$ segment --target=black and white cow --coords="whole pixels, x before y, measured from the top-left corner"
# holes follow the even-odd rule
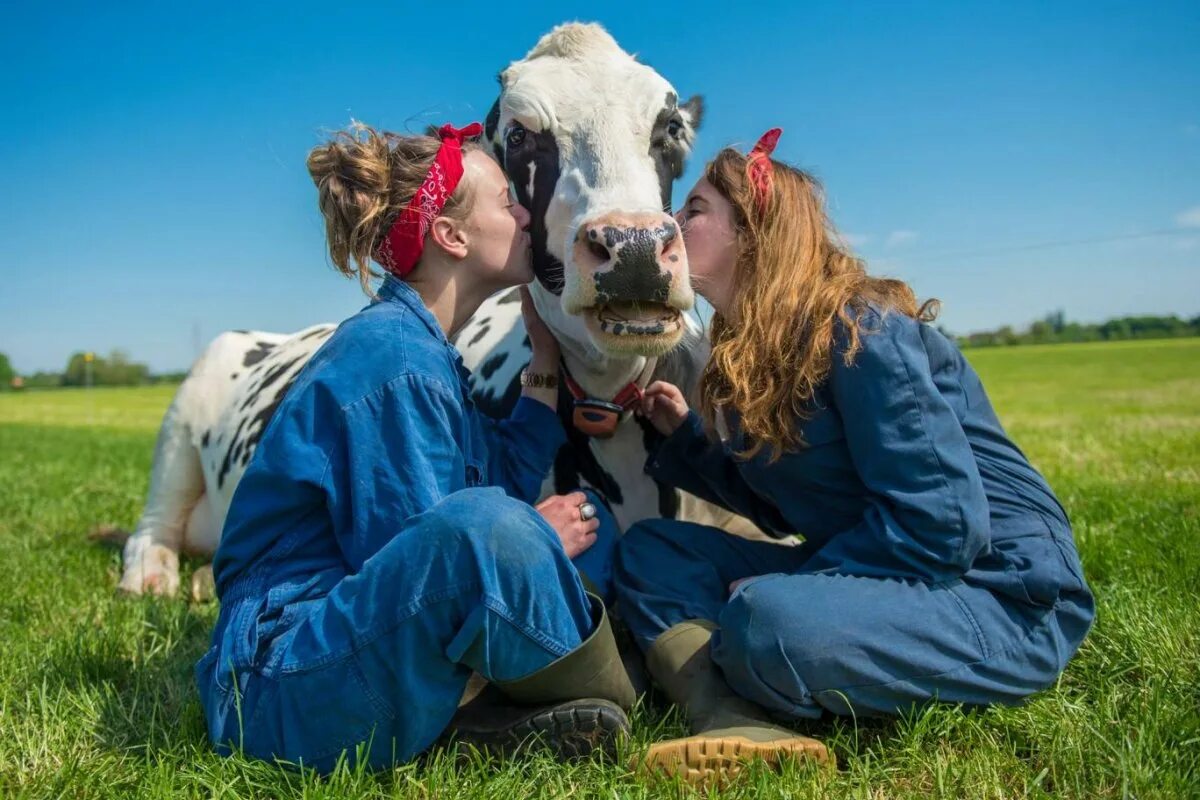
[[[524,57],[499,74],[501,93],[487,117],[485,136],[508,175],[520,202],[530,209],[535,281],[531,288],[536,307],[560,341],[565,368],[588,399],[610,400],[629,384],[660,378],[692,388],[708,355],[707,339],[689,314],[693,300],[680,231],[668,213],[673,181],[680,176],[702,114],[700,97],[680,104],[672,86],[651,68],[635,61],[599,25],[571,24],[555,27]],[[336,326],[319,325],[291,335],[237,331],[220,335],[193,366],[167,412],[157,441],[146,509],[124,549],[123,591],[174,594],[178,588],[178,552],[214,553],[234,490],[271,416],[298,372]],[[740,522],[708,504],[655,483],[642,472],[647,446],[657,434],[639,419],[625,414],[609,438],[589,438],[571,425],[575,398],[563,390],[559,407],[570,434],[543,489],[548,494],[590,485],[607,497],[622,528],[650,516],[679,516],[735,528]],[[504,415],[519,395],[518,374],[530,356],[515,289],[488,300],[455,339],[474,375],[473,391],[480,406],[493,415]]]

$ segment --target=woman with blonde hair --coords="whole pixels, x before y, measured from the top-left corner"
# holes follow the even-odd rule
[[[470,401],[466,369],[449,339],[491,293],[532,281],[528,234],[529,214],[510,198],[508,182],[498,165],[470,140],[482,131],[477,123],[461,130],[445,125],[436,136],[398,136],[360,127],[312,150],[307,165],[317,188],[332,261],[346,276],[357,277],[375,301],[342,324],[305,366],[275,412],[235,493],[213,566],[221,608],[210,650],[195,668],[209,733],[217,750],[280,759],[327,771],[343,757],[377,768],[408,760],[447,732],[481,746],[507,751],[534,737],[565,758],[611,748],[625,732],[633,694],[599,598],[586,593],[577,566],[615,540],[615,522],[582,493],[553,497],[533,507],[564,434],[555,412],[559,347],[524,293],[522,307],[533,353],[513,415],[499,422],[486,418]],[[473,671],[492,682],[486,693],[460,712],[458,704]],[[376,296],[373,261],[387,272]]]
[[[700,414],[690,410],[678,387],[658,382],[647,389],[641,411],[665,438],[650,456],[646,470],[657,478],[742,514],[774,537],[804,536],[795,548],[734,537],[714,528],[670,520],[648,520],[632,528],[618,546],[616,577],[620,611],[647,657],[649,671],[671,700],[685,708],[693,737],[654,744],[645,762],[696,779],[735,770],[750,756],[775,761],[789,753],[829,758],[823,745],[776,723],[833,715],[892,715],[931,701],[976,705],[1015,702],[1053,684],[1088,632],[1094,614],[1066,514],[1047,483],[1006,435],[975,372],[949,340],[930,325],[936,304],[919,305],[905,282],[871,276],[838,240],[823,208],[819,187],[808,174],[769,158],[780,131],[766,133],[748,157],[726,148],[709,164],[679,214],[695,285],[715,308],[712,355],[698,390]]]

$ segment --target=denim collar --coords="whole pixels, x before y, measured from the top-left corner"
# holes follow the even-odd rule
[[[464,399],[470,402],[469,378],[470,374],[463,363],[461,353],[448,339],[430,310],[425,305],[418,294],[407,282],[387,274],[377,293],[380,301],[398,303],[411,311],[448,350],[459,378]]]
[[[377,293],[379,298],[383,301],[398,303],[413,312],[439,340],[448,346],[452,347],[440,325],[432,313],[425,305],[417,292],[405,281],[387,274]]]

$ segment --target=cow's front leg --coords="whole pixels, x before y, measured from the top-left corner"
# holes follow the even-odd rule
[[[162,596],[174,596],[179,591],[179,560],[177,551],[166,545],[155,542],[149,534],[141,533],[130,537],[125,546],[123,555],[124,571],[118,586],[119,591],[137,595],[147,593]]]
[[[185,532],[189,519],[204,495],[204,482],[199,456],[184,412],[199,383],[190,378],[182,384],[166,414],[157,439],[146,506],[134,532],[123,548],[124,571],[118,589],[132,594],[176,595],[179,588],[179,553],[185,543]]]

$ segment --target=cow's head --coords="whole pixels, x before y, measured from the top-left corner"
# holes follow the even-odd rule
[[[672,182],[680,176],[701,118],[702,102],[698,96],[680,104],[673,88],[663,77],[622,50],[607,32],[595,24],[566,24],[546,34],[526,56],[500,73],[501,94],[487,117],[486,134],[512,182],[518,201],[532,212],[531,233],[535,278],[534,300],[550,327],[562,338],[610,355],[659,355],[675,347],[684,332],[683,315],[694,303],[682,237],[669,212]]]

